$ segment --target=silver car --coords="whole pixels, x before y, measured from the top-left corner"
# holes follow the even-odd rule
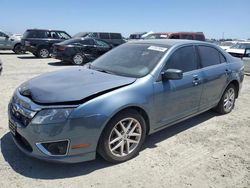
[[[250,47],[249,49],[245,49],[245,53],[242,59],[243,59],[244,65],[244,69],[245,73],[250,74]]]
[[[21,49],[21,39],[22,35],[13,35],[11,34],[0,30],[0,50],[13,50],[16,54],[20,54],[25,52]]]

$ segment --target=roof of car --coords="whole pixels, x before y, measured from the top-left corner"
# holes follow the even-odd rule
[[[53,31],[64,32],[66,31],[61,30],[47,29],[27,29],[27,31]]]
[[[152,35],[155,34],[170,35],[168,34],[203,34],[203,32],[154,32],[156,33],[152,33]]]
[[[134,41],[130,41],[127,43],[143,44],[149,44],[160,45],[173,46],[177,44],[181,45],[184,44],[206,44],[213,45],[210,43],[200,41],[192,40],[173,39],[151,39],[149,40],[144,40]]]

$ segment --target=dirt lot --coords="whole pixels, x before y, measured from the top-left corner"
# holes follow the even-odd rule
[[[122,164],[112,165],[99,158],[94,161],[70,165],[48,163],[27,157],[18,150],[14,144],[8,131],[7,106],[9,100],[15,88],[24,81],[45,72],[61,69],[67,67],[53,59],[36,59],[31,54],[21,55],[16,55],[11,52],[0,51],[0,57],[3,61],[4,67],[3,73],[0,77],[0,136],[1,140],[0,145],[0,177],[1,187],[157,187],[196,187],[200,188],[213,187],[250,187],[250,112],[249,108],[250,104],[250,76],[245,76],[243,87],[239,98],[236,102],[236,106],[232,113],[222,116],[210,111],[159,132],[149,137],[146,142],[144,148],[136,158]]]

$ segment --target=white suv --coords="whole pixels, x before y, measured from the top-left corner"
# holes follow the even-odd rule
[[[25,52],[21,49],[21,39],[22,35],[13,35],[6,32],[4,32],[0,30],[0,50],[13,50],[15,53],[20,54]]]

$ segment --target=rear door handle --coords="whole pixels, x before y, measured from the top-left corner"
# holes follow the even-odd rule
[[[199,79],[198,75],[193,75],[193,85],[195,86],[199,85],[200,81],[200,77]]]
[[[226,68],[225,73],[228,74],[232,73],[232,70],[228,69],[227,70]]]

